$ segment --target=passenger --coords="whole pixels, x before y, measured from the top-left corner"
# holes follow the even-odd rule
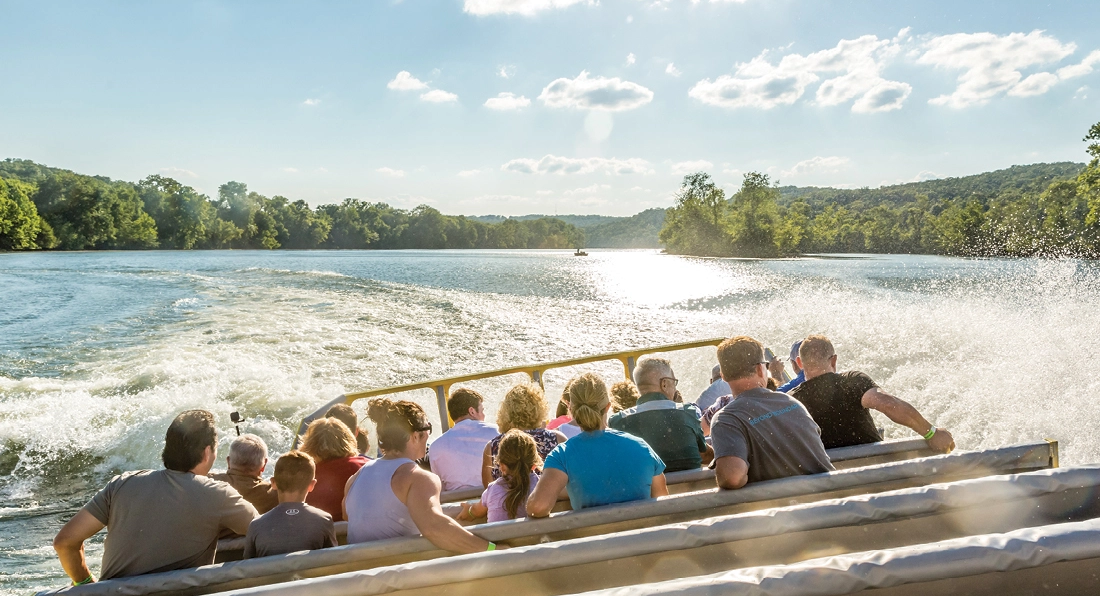
[[[467,532],[461,525],[443,513],[440,504],[441,482],[437,476],[417,466],[414,461],[424,456],[432,426],[422,408],[413,402],[380,398],[369,401],[368,416],[376,424],[379,443],[385,453],[383,457],[369,462],[357,473],[348,480],[345,490],[344,508],[348,518],[348,543],[356,543],[421,534],[440,549],[462,553],[468,553],[495,550],[496,545]]]
[[[781,385],[778,389],[779,392],[789,393],[805,381],[805,374],[801,366],[798,361],[799,353],[799,349],[802,343],[801,339],[792,345],[790,352],[789,361],[796,376],[786,383]]]
[[[334,521],[343,521],[344,517],[341,505],[347,480],[369,460],[358,454],[357,446],[354,438],[346,424],[335,418],[323,418],[314,421],[310,424],[299,449],[311,456],[315,462],[317,483],[306,499],[307,503],[330,514]]]
[[[307,494],[313,490],[317,482],[315,478],[315,464],[309,455],[301,451],[291,451],[281,456],[276,463],[272,483],[276,488],[279,501],[277,507],[252,522],[247,531],[243,557],[248,559],[338,546],[332,515],[305,503]]]
[[[550,431],[544,428],[547,419],[548,409],[541,387],[536,384],[529,383],[514,385],[506,395],[497,416],[497,424],[500,434],[493,438],[484,448],[482,462],[482,481],[484,488],[501,476],[499,468],[494,465],[499,444],[505,433],[513,428],[521,430],[532,436],[536,443],[540,458],[545,459],[551,450],[557,445],[566,441],[568,437],[559,430]]]
[[[645,357],[638,362],[633,374],[637,390],[642,393],[636,406],[612,415],[607,423],[610,428],[631,434],[644,440],[663,461],[667,472],[698,469],[713,460],[713,451],[706,442],[700,426],[700,413],[694,404],[682,405],[673,401],[678,382],[669,361],[663,358]]]
[[[358,426],[358,417],[352,406],[345,404],[337,404],[328,409],[324,417],[338,419],[347,426],[355,438],[357,451],[361,455],[366,456],[369,449],[369,439],[366,431],[362,429]]]
[[[802,342],[799,359],[807,380],[790,394],[806,407],[822,429],[821,437],[827,449],[882,441],[882,436],[870,414],[869,408],[881,412],[894,422],[909,428],[926,439],[931,449],[943,453],[950,452],[955,446],[951,433],[930,423],[910,404],[881,390],[870,377],[860,371],[850,371],[839,375],[836,371],[837,356],[830,341],[823,335],[811,335]]]
[[[571,380],[568,388],[571,410],[584,432],[555,448],[545,461],[543,473],[537,486],[526,504],[529,517],[547,517],[552,510],[562,489],[566,488],[573,510],[602,505],[664,496],[668,494],[664,473],[664,463],[642,439],[607,428],[607,417],[610,410],[610,398],[604,381],[596,374],[586,373]]]
[[[612,406],[613,412],[619,412],[636,406],[641,395],[637,386],[630,380],[623,380],[611,386],[610,391],[612,399]]]
[[[700,394],[695,403],[701,412],[704,412],[724,396],[729,395],[729,385],[722,380],[720,372],[720,365],[714,365],[710,378],[710,385]]]
[[[725,340],[717,349],[722,376],[729,384],[734,399],[716,414],[712,422],[712,441],[716,462],[716,474],[719,487],[725,489],[739,489],[747,483],[803,474],[814,474],[834,470],[820,438],[820,429],[803,406],[788,395],[767,389],[768,372],[761,343],[749,337],[741,336]]]
[[[278,497],[271,484],[261,478],[268,461],[268,453],[266,444],[261,438],[253,434],[245,434],[235,438],[231,444],[227,462],[228,469],[226,473],[211,474],[211,478],[227,483],[235,489],[262,514],[269,511],[278,504]]]
[[[564,394],[556,406],[555,418],[548,423],[546,427],[549,430],[553,430],[558,429],[561,425],[569,423],[573,418],[569,415],[568,404],[568,398]]]
[[[497,464],[503,476],[489,485],[483,493],[479,503],[462,502],[462,511],[457,518],[461,521],[470,521],[486,516],[488,523],[526,517],[526,501],[537,485],[543,460],[538,456],[536,442],[527,434],[517,429],[512,429],[506,433],[501,441],[497,457]]]
[[[453,391],[447,403],[448,412],[455,425],[431,444],[430,470],[440,478],[444,492],[465,488],[481,487],[481,458],[487,443],[498,434],[497,427],[484,422],[483,396],[472,389],[460,388]]]
[[[76,585],[94,582],[84,555],[84,542],[106,526],[108,530],[104,545],[100,580],[196,567],[213,563],[219,533],[225,530],[244,535],[257,514],[255,508],[230,486],[207,476],[216,459],[217,435],[212,414],[202,410],[189,410],[177,415],[167,430],[162,458],[165,469],[127,472],[115,477],[63,526],[54,539],[53,546],[65,572]]]

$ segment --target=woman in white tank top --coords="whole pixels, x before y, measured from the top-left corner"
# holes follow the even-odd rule
[[[348,482],[345,488],[344,510],[348,523],[348,543],[354,543],[421,534],[440,549],[463,553],[480,552],[497,548],[493,544],[468,532],[457,522],[443,513],[439,502],[441,483],[437,476],[419,467],[414,461],[424,457],[432,427],[421,407],[413,402],[382,398],[369,401],[368,415],[377,427],[380,447],[385,456],[367,463]]]

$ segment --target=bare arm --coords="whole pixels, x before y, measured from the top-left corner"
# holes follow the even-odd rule
[[[716,477],[719,488],[729,490],[742,488],[747,483],[748,463],[743,459],[733,456],[725,456],[717,459],[716,466]]]
[[[439,500],[441,483],[437,476],[419,468],[409,467],[408,491],[403,500],[413,521],[423,536],[440,549],[461,553],[485,552],[488,548],[489,542],[468,532],[456,521],[443,513]]]
[[[894,422],[907,427],[923,437],[933,426],[912,405],[901,399],[888,394],[874,386],[862,395],[861,404],[864,408],[873,409],[881,412]],[[948,452],[954,449],[955,445],[951,434],[945,429],[938,429],[928,444],[932,449],[939,452]]]
[[[708,466],[713,460],[714,456],[713,447],[707,444],[706,451],[700,452],[701,458],[701,464],[704,466]]]
[[[461,503],[462,510],[455,519],[461,522],[469,522],[477,519],[486,517],[488,512],[488,507],[478,501],[473,502],[469,501],[465,501]]]
[[[535,489],[527,501],[526,509],[529,517],[547,517],[557,502],[559,495],[566,486],[568,481],[568,476],[560,470],[548,467],[543,473]]]
[[[84,542],[106,526],[86,510],[82,509],[63,526],[53,540],[53,545],[63,569],[74,583],[83,581],[92,576],[85,559]]]
[[[651,498],[656,498],[669,495],[667,487],[666,479],[663,473],[652,478],[651,487]]]
[[[483,453],[483,458],[481,476],[484,488],[487,488],[493,481],[492,473],[493,463],[491,453],[491,443],[486,443]]]
[[[549,432],[554,433],[558,444],[564,443],[569,439],[566,435],[560,431],[556,429]]]

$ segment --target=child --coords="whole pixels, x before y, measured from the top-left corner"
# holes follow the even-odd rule
[[[279,505],[252,522],[247,530],[244,559],[331,547],[338,544],[331,515],[321,510],[305,504],[306,495],[315,487],[315,464],[310,456],[300,451],[291,451],[279,457],[271,483],[278,495]]]
[[[500,441],[497,457],[497,463],[501,473],[501,477],[489,485],[483,493],[480,502],[473,503],[467,502],[462,503],[463,510],[457,518],[461,521],[470,521],[487,515],[488,522],[493,522],[526,517],[525,501],[538,483],[542,462],[537,451],[537,446],[533,438],[523,430],[513,429],[508,431]]]

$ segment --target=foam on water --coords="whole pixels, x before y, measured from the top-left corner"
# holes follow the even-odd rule
[[[388,253],[136,253],[0,256],[0,440],[0,593],[17,593],[64,583],[48,542],[60,524],[112,475],[122,470],[157,467],[164,430],[176,412],[203,407],[224,421],[221,452],[232,437],[227,415],[236,409],[247,417],[244,428],[263,437],[275,453],[287,450],[300,417],[343,392],[643,346],[738,334],[754,335],[783,355],[792,341],[809,333],[829,334],[839,351],[841,368],[865,370],[888,391],[909,400],[938,425],[951,428],[961,449],[984,448],[1048,437],[1060,440],[1064,463],[1100,462],[1100,439],[1086,431],[1100,422],[1100,385],[1088,367],[1100,353],[1100,321],[1092,312],[1100,301],[1100,275],[1092,262],[887,257],[857,260],[810,259],[766,262],[668,257],[646,251],[594,252],[584,260],[553,252],[412,252]],[[673,356],[684,395],[694,396],[705,386],[714,352],[699,350]],[[488,393],[492,413],[509,380],[477,384]],[[566,373],[548,376],[548,395],[560,390]],[[435,413],[434,395],[427,391],[411,396]],[[613,376],[620,368],[611,363],[588,367]],[[911,434],[883,420],[891,438]],[[98,568],[99,537],[90,548],[89,559]]]

